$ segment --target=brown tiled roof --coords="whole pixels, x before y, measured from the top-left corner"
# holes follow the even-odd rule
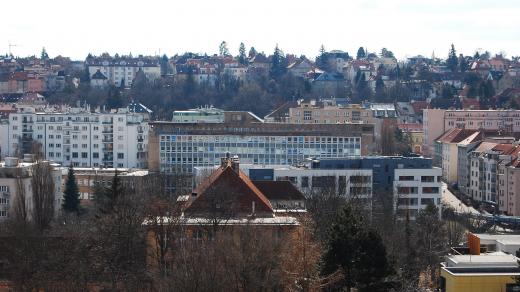
[[[491,150],[495,151],[499,151],[503,153],[504,154],[508,154],[513,152],[516,148],[514,145],[505,143],[501,143],[503,144],[499,144],[493,147]]]
[[[231,195],[228,202],[236,205],[234,211],[244,213],[251,212],[252,206],[252,202],[255,202],[255,212],[263,212],[272,213],[273,209],[269,201],[266,197],[240,169],[238,173],[233,169],[230,161],[227,164],[218,168],[192,192],[196,194],[196,198],[188,201],[185,211],[187,213],[203,213],[211,211],[215,199],[210,196]]]
[[[429,108],[429,103],[426,101],[415,101],[411,103],[413,109],[416,115],[420,114],[421,113],[423,109]]]
[[[270,200],[305,200],[305,198],[301,192],[289,181],[269,181],[253,181],[253,184]]]
[[[454,128],[449,130],[442,135],[436,140],[443,143],[458,143],[462,141],[468,137],[478,131],[476,130],[462,129],[456,128]]]

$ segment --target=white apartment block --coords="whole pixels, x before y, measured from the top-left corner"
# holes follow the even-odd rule
[[[408,213],[410,219],[415,219],[419,211],[425,209],[428,204],[434,204],[439,210],[439,217],[441,214],[442,184],[441,178],[442,172],[440,168],[433,167],[429,169],[395,169],[394,182],[393,180],[394,194],[394,203],[397,210],[397,215],[402,218]]]
[[[24,153],[41,153],[44,159],[50,160],[65,166],[72,165],[76,167],[104,167],[127,168],[147,168],[148,122],[149,118],[148,113],[135,112],[135,108],[123,108],[113,112],[98,112],[92,113],[89,108],[68,108],[61,110],[49,109],[38,111],[31,107],[23,107],[16,113],[10,114],[8,122],[0,125],[2,157],[11,156],[19,156]]]
[[[21,199],[20,194],[25,195],[25,203],[28,219],[31,220],[33,216],[34,203],[33,200],[32,177],[32,168],[35,163],[31,162],[33,158],[25,159],[22,163],[16,158],[7,157],[5,161],[0,163],[0,222],[1,222],[13,217],[15,208]],[[62,168],[52,165],[53,168],[52,175],[54,186],[54,215],[57,215],[61,209],[63,193],[62,188]],[[39,162],[43,164],[48,162]]]
[[[154,58],[91,58],[92,59],[87,59],[86,64],[91,77],[99,70],[107,79],[109,83],[119,87],[123,81],[124,82],[123,86],[130,87],[133,81],[136,76],[137,72],[141,70],[149,81],[153,81],[161,77],[161,68],[158,59]]]

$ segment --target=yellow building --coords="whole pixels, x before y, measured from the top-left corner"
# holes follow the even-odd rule
[[[470,234],[469,232],[468,237],[467,247],[451,249],[458,254],[451,254],[446,257],[446,261],[441,264],[440,287],[442,292],[511,292],[520,291],[520,285],[515,283],[516,277],[520,277],[520,268],[518,263],[519,259],[514,255],[520,244],[520,235]]]
[[[469,272],[453,271],[448,268],[442,267],[441,270],[441,292],[507,292],[520,291],[520,287],[514,285],[515,281],[514,277],[520,275],[520,272],[504,271],[503,273],[490,271],[488,272]]]

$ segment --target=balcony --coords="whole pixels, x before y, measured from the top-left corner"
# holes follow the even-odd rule
[[[113,133],[113,129],[105,129],[101,131],[103,132],[101,133]]]
[[[106,143],[112,143],[113,142],[113,138],[105,138],[101,140],[103,141],[101,142]]]

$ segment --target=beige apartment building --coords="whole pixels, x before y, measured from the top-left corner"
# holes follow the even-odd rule
[[[499,210],[504,213],[508,215],[515,216],[520,216],[520,159],[516,158],[511,162],[506,161],[502,161],[498,166],[498,184]]]
[[[432,109],[423,109],[423,118],[424,140],[423,153],[428,156],[433,155],[433,151],[434,141],[441,135],[451,129],[456,128],[471,130],[481,130],[485,132],[502,132],[502,134],[520,133],[520,110],[454,110]]]
[[[338,105],[332,102],[318,101],[312,100],[310,101],[303,101],[299,103],[297,107],[289,108],[289,123],[304,124],[312,123],[319,124],[332,124],[355,123],[363,123],[365,124],[374,123],[372,111],[370,108],[365,108],[358,104],[353,104],[346,106]]]

